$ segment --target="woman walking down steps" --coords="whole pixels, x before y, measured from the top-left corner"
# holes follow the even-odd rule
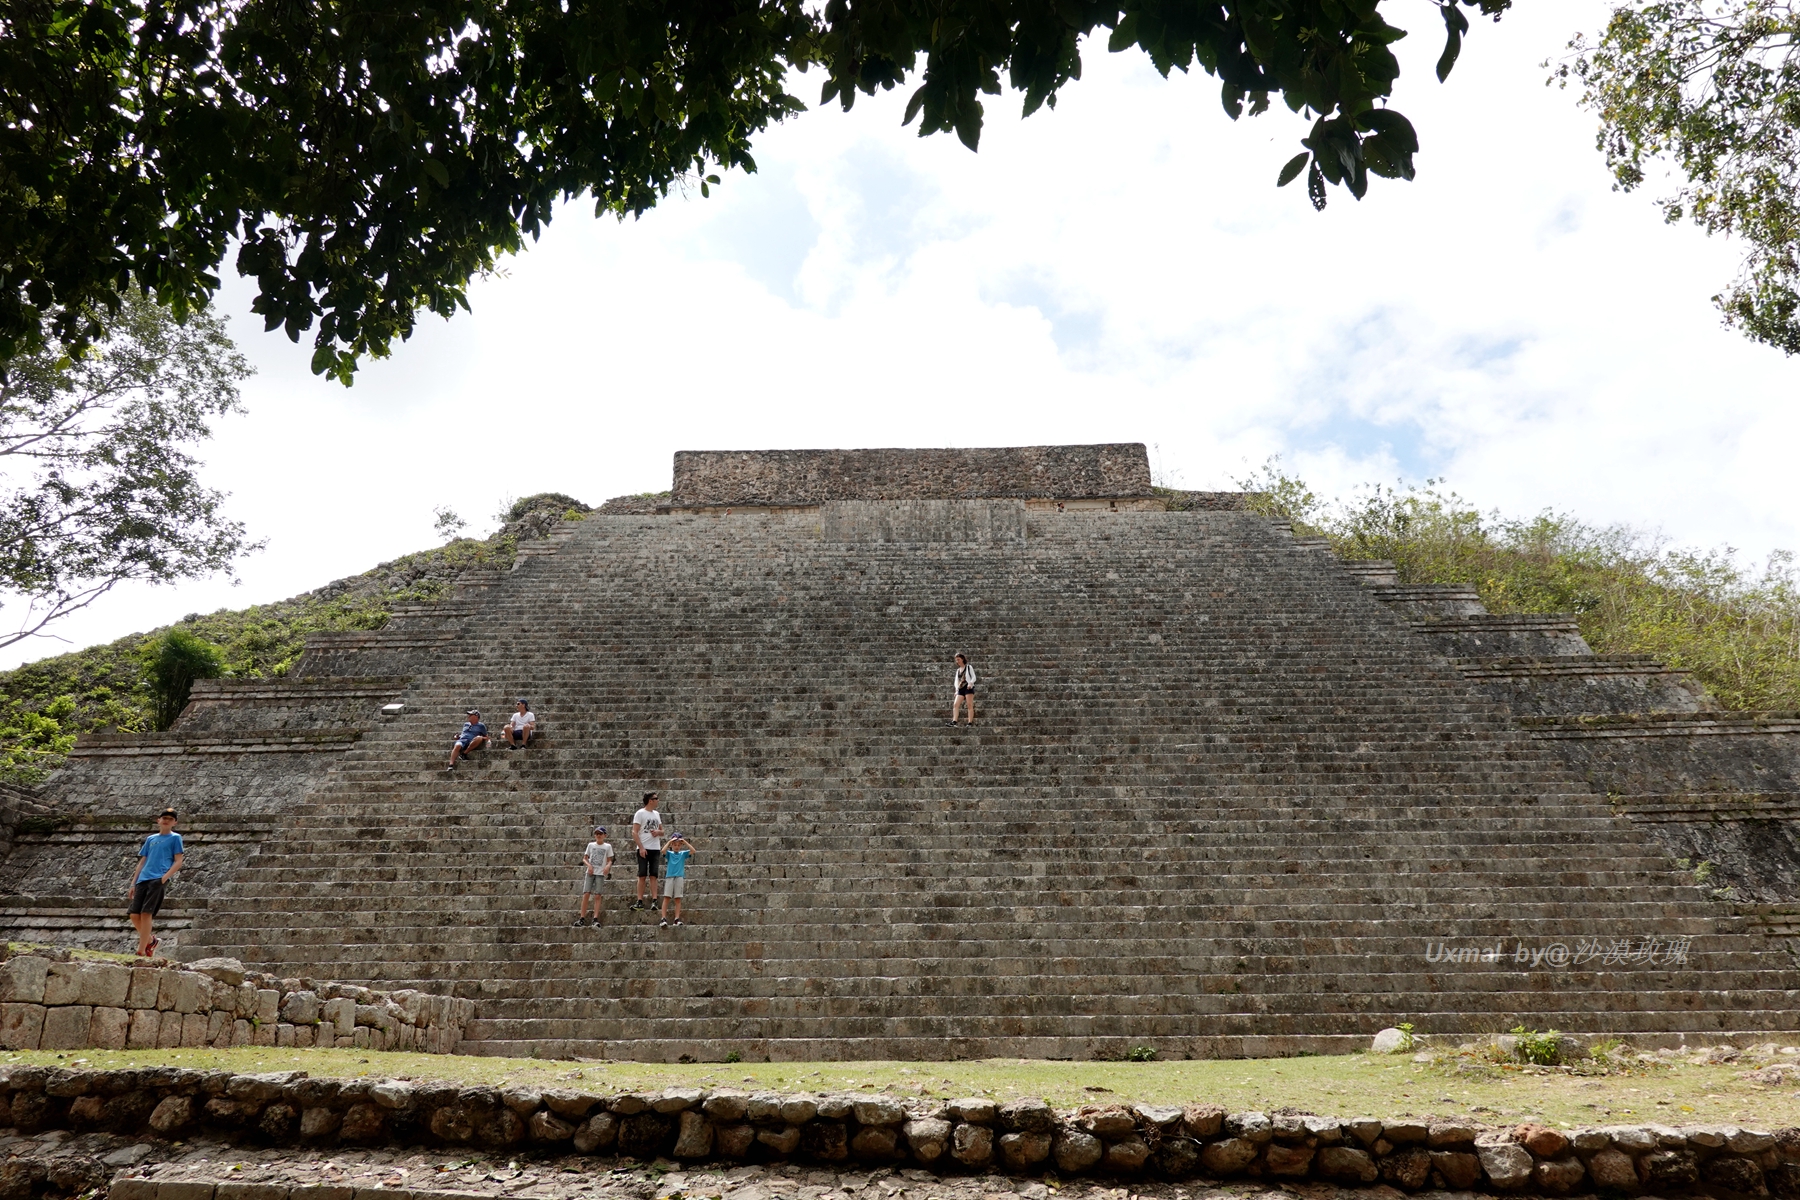
[[[953,699],[952,716],[947,725],[956,726],[959,706],[966,706],[967,724],[972,727],[975,722],[975,694],[978,677],[975,669],[964,654],[958,653],[953,657],[956,665],[953,677]]]

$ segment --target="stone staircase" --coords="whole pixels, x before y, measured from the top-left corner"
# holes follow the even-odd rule
[[[1463,596],[1408,589],[1368,564],[1345,565],[1278,523],[1241,511],[1081,511],[1012,499],[590,517],[533,546],[512,573],[370,632],[320,639],[302,663],[309,675],[412,676],[401,715],[370,726],[292,806],[286,825],[209,905],[183,954],[228,953],[275,971],[456,991],[479,1002],[465,1051],[645,1058],[1095,1057],[1149,1044],[1168,1057],[1340,1051],[1401,1020],[1429,1033],[1473,1033],[1525,1025],[1654,1041],[1798,1029],[1794,960],[1703,888],[1452,658],[1540,657],[1587,649],[1568,621],[1484,616]],[[683,929],[632,912],[628,821],[642,791],[659,790],[666,822],[698,843]],[[556,738],[525,752],[491,751],[452,775],[441,764],[464,707],[501,715],[525,693]],[[622,852],[604,926],[573,929],[581,850],[598,819]],[[984,676],[976,729],[946,729],[951,653],[967,651]]]

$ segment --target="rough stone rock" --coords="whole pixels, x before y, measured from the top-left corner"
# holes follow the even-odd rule
[[[43,1004],[46,981],[50,964],[46,958],[34,955],[23,955],[10,958],[0,965],[0,1001],[8,1003],[24,1003],[39,1005]]]
[[[1169,1179],[1183,1179],[1195,1173],[1198,1169],[1200,1145],[1192,1139],[1178,1134],[1163,1139],[1153,1150],[1151,1164],[1154,1170]]]
[[[13,1124],[23,1133],[35,1133],[49,1123],[55,1115],[55,1101],[40,1093],[15,1093],[10,1106],[10,1114]]]
[[[322,1007],[322,1020],[333,1027],[335,1037],[353,1036],[356,1023],[356,1006],[354,1001],[346,997],[337,997],[325,1001]]]
[[[801,1153],[807,1157],[824,1162],[841,1161],[849,1156],[849,1139],[847,1127],[839,1121],[815,1120],[801,1128]]]
[[[547,1110],[541,1110],[532,1114],[528,1120],[528,1134],[533,1143],[544,1144],[560,1143],[572,1139],[577,1130],[577,1126]]]
[[[104,1102],[100,1096],[89,1096],[78,1097],[71,1103],[68,1115],[68,1121],[73,1128],[84,1130],[96,1128],[100,1121]]]
[[[1354,1138],[1364,1146],[1372,1146],[1382,1135],[1383,1123],[1375,1118],[1356,1118],[1344,1123],[1344,1126]]]
[[[434,1110],[427,1122],[427,1127],[434,1136],[446,1142],[459,1143],[468,1141],[474,1134],[474,1118],[468,1107],[460,1103],[441,1106]],[[319,1110],[308,1109],[308,1114]]]
[[[1183,1117],[1183,1109],[1176,1107],[1134,1104],[1130,1108],[1142,1122],[1159,1130],[1166,1131],[1179,1124]]]
[[[992,1130],[982,1125],[965,1122],[954,1127],[951,1156],[968,1167],[985,1167],[992,1159],[994,1138]],[[989,1112],[991,1121],[994,1107],[990,1105]]]
[[[1611,1139],[1604,1130],[1588,1129],[1574,1130],[1570,1135],[1571,1146],[1580,1154],[1589,1155],[1608,1148],[1611,1144]]]
[[[1701,1165],[1701,1175],[1706,1183],[1734,1192],[1755,1195],[1765,1192],[1764,1175],[1761,1167],[1754,1159],[1732,1156],[1717,1156]]]
[[[702,1110],[716,1121],[723,1122],[735,1122],[744,1120],[748,1114],[748,1097],[742,1093],[727,1091],[717,1091],[708,1096],[702,1105]]]
[[[87,1038],[87,1047],[108,1050],[122,1050],[126,1048],[130,1028],[131,1012],[123,1007],[98,1007],[93,1009]]]
[[[888,1097],[857,1097],[852,1104],[852,1112],[857,1123],[864,1126],[896,1126],[906,1119],[906,1111],[898,1102]]]
[[[129,994],[132,969],[119,963],[85,963],[79,975],[78,1003],[96,1007],[124,1008]]]
[[[997,1120],[998,1108],[994,1101],[978,1097],[953,1100],[947,1105],[947,1111],[952,1120],[980,1125],[991,1125]]]
[[[149,1118],[150,1128],[162,1136],[171,1136],[191,1123],[194,1116],[194,1106],[192,1098],[184,1095],[167,1096],[159,1102]]]
[[[1768,1169],[1766,1179],[1770,1191],[1783,1200],[1797,1200],[1800,1196],[1800,1164],[1792,1161],[1781,1161]]]
[[[381,1135],[383,1127],[383,1110],[375,1104],[364,1102],[351,1105],[344,1114],[339,1131],[340,1137],[347,1141],[356,1142],[372,1141]]]
[[[46,980],[44,1002],[48,1007],[62,1007],[76,1004],[80,993],[82,964],[78,962],[51,962]]]
[[[240,1126],[256,1117],[264,1106],[259,1102],[248,1100],[239,1100],[216,1096],[204,1101],[203,1112],[206,1120],[213,1125],[233,1127]]]
[[[1453,1122],[1431,1122],[1428,1127],[1427,1144],[1434,1149],[1472,1145],[1477,1134],[1476,1127]]]
[[[279,1012],[281,1019],[296,1025],[314,1025],[321,1017],[321,1001],[316,993],[307,989],[290,993],[282,1003]]]
[[[1373,1183],[1377,1177],[1377,1168],[1373,1159],[1368,1152],[1353,1147],[1335,1146],[1325,1148],[1318,1153],[1318,1172],[1327,1179],[1347,1183]]]
[[[1217,1176],[1233,1174],[1245,1168],[1256,1156],[1259,1147],[1247,1138],[1233,1137],[1205,1145],[1201,1151],[1201,1162],[1208,1172]]]
[[[804,1096],[796,1096],[783,1099],[779,1105],[778,1112],[779,1119],[790,1125],[803,1126],[812,1121],[819,1115],[819,1104],[815,1098]]]
[[[1410,1049],[1410,1040],[1406,1032],[1397,1028],[1390,1027],[1380,1030],[1374,1037],[1371,1044],[1371,1052],[1377,1054],[1397,1054]]]
[[[579,1123],[584,1120],[600,1101],[600,1097],[590,1094],[567,1089],[549,1089],[543,1092],[543,1102],[550,1111],[563,1118]]]
[[[1119,1139],[1134,1133],[1137,1127],[1135,1116],[1123,1107],[1111,1106],[1102,1108],[1083,1110],[1077,1118],[1082,1128],[1104,1139]]]
[[[756,1140],[756,1131],[750,1124],[741,1123],[715,1126],[714,1143],[715,1152],[724,1158],[739,1159],[747,1156]]]
[[[1533,1177],[1536,1187],[1552,1195],[1566,1195],[1576,1190],[1582,1183],[1587,1173],[1579,1158],[1569,1155],[1557,1159],[1539,1162],[1534,1166]]]
[[[1624,1127],[1611,1127],[1606,1130],[1615,1146],[1624,1151],[1632,1153],[1642,1153],[1656,1149],[1659,1143],[1654,1133],[1647,1129],[1640,1127],[1622,1126]]]
[[[160,972],[156,969],[148,967],[134,967],[129,969],[131,977],[125,1007],[132,1009],[156,1009],[160,988]]]
[[[749,1097],[746,1102],[746,1120],[765,1123],[779,1120],[781,1097],[772,1093],[759,1093]]]
[[[800,1127],[789,1126],[779,1130],[765,1129],[757,1132],[757,1142],[767,1146],[778,1156],[785,1157],[793,1154],[799,1146],[801,1134]]]
[[[1510,1142],[1478,1142],[1476,1152],[1483,1168],[1493,1186],[1501,1190],[1512,1190],[1523,1186],[1531,1177],[1534,1164],[1532,1156],[1524,1147]]]
[[[1412,1148],[1391,1154],[1380,1162],[1379,1169],[1382,1180],[1406,1191],[1417,1191],[1428,1182],[1432,1166],[1430,1153],[1424,1149]]]
[[[1258,1112],[1246,1112],[1226,1116],[1224,1124],[1225,1131],[1236,1137],[1241,1137],[1259,1145],[1269,1142],[1273,1137],[1273,1125],[1266,1113]]]
[[[299,1114],[291,1104],[280,1102],[269,1104],[263,1111],[257,1122],[257,1129],[264,1135],[277,1142],[284,1142],[292,1136],[299,1119]]]
[[[669,1119],[653,1112],[643,1112],[626,1118],[620,1122],[618,1133],[618,1151],[623,1156],[652,1160],[667,1149],[673,1124]]]
[[[1020,1130],[1003,1134],[997,1141],[1001,1160],[1007,1167],[1016,1171],[1022,1171],[1049,1158],[1053,1139],[1049,1133],[1032,1130]],[[1002,1120],[1006,1116],[1003,1109]]]
[[[913,1157],[922,1164],[931,1164],[940,1159],[949,1147],[952,1127],[949,1121],[933,1117],[924,1117],[906,1122],[903,1128],[905,1139]]]
[[[1009,1102],[998,1109],[998,1118],[1001,1126],[1008,1130],[1042,1133],[1050,1133],[1056,1126],[1056,1115],[1048,1104],[1038,1099],[1022,1099]]]
[[[898,1127],[881,1125],[863,1127],[851,1138],[850,1149],[858,1158],[873,1161],[890,1161],[900,1156]]]
[[[578,1153],[588,1154],[613,1144],[616,1139],[619,1119],[610,1112],[602,1111],[593,1115],[579,1128],[574,1136],[574,1146]]]
[[[47,1009],[39,1003],[0,1003],[0,1048],[12,1050],[37,1050],[40,1045],[43,1025]]]
[[[1569,1144],[1567,1137],[1555,1129],[1535,1124],[1522,1124],[1514,1130],[1514,1138],[1534,1155],[1540,1158],[1552,1159],[1562,1154]]]
[[[654,1098],[651,1103],[652,1110],[660,1114],[671,1115],[699,1107],[706,1097],[704,1090],[689,1088],[672,1088],[665,1090]]]
[[[613,1098],[608,1105],[610,1111],[622,1117],[640,1114],[650,1109],[650,1097],[637,1093],[625,1093]],[[775,1103],[779,1103],[778,1096]]]
[[[1138,1137],[1133,1137],[1108,1144],[1103,1155],[1103,1163],[1107,1169],[1123,1173],[1141,1171],[1149,1156],[1149,1146],[1143,1139]]]
[[[1464,1191],[1471,1189],[1479,1182],[1482,1172],[1479,1158],[1476,1154],[1466,1151],[1431,1151],[1431,1165],[1443,1179],[1447,1186],[1455,1190]]]
[[[680,1113],[677,1138],[672,1151],[674,1157],[680,1159],[698,1159],[710,1156],[713,1150],[714,1134],[713,1126],[700,1111],[685,1110]],[[695,1106],[700,1101],[696,1097]]]
[[[1078,1128],[1064,1127],[1057,1132],[1054,1142],[1053,1154],[1058,1169],[1070,1175],[1090,1168],[1100,1161],[1105,1148],[1099,1138]]]
[[[1223,1128],[1225,1113],[1222,1107],[1215,1105],[1190,1105],[1183,1109],[1183,1126],[1189,1135],[1196,1138],[1207,1139],[1217,1137]]]
[[[1735,1154],[1757,1154],[1774,1146],[1776,1141],[1771,1134],[1754,1130],[1740,1129],[1728,1135],[1726,1139],[1726,1147]]]
[[[154,1008],[131,1009],[126,1044],[127,1049],[151,1049],[157,1046],[160,1029],[162,1014]]]
[[[212,957],[198,960],[186,965],[187,971],[203,975],[234,988],[242,984],[245,979],[246,971],[241,961],[234,958],[220,957]]]
[[[1425,1123],[1401,1120],[1383,1124],[1383,1137],[1395,1146],[1426,1143],[1429,1135],[1429,1127]]]
[[[500,1100],[509,1109],[526,1119],[542,1106],[542,1093],[540,1089],[525,1087],[512,1087],[501,1090]]]
[[[816,1100],[818,1116],[831,1120],[844,1120],[851,1116],[853,1109],[853,1101],[848,1097],[827,1095]]]
[[[1311,1165],[1315,1150],[1304,1145],[1287,1144],[1278,1142],[1269,1146],[1264,1153],[1264,1171],[1271,1176],[1292,1177],[1306,1175]]]
[[[1645,1186],[1654,1191],[1674,1190],[1691,1186],[1699,1180],[1697,1160],[1691,1151],[1669,1149],[1655,1152],[1643,1158],[1640,1170],[1642,1180]]]
[[[63,1006],[46,1008],[39,1048],[45,1050],[64,1050],[85,1048],[92,1014],[91,1007],[70,1004]]]
[[[1333,1117],[1323,1117],[1312,1115],[1302,1116],[1303,1126],[1309,1135],[1316,1139],[1320,1145],[1328,1145],[1340,1143],[1343,1139],[1343,1127],[1340,1119]]]
[[[512,1109],[503,1106],[496,1110],[487,1111],[476,1123],[475,1134],[477,1142],[487,1147],[496,1149],[518,1145],[526,1140],[527,1130],[525,1119]]]
[[[225,1093],[235,1099],[250,1101],[267,1102],[284,1096],[285,1090],[305,1077],[305,1071],[288,1071],[257,1074],[244,1074],[231,1076]]]

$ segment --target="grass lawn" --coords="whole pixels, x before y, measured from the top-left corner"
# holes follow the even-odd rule
[[[158,1065],[254,1072],[299,1069],[316,1076],[446,1079],[496,1085],[559,1086],[606,1092],[686,1085],[796,1091],[886,1090],[898,1095],[1040,1097],[1059,1108],[1114,1102],[1216,1103],[1232,1111],[1290,1109],[1326,1115],[1454,1117],[1497,1126],[1532,1120],[1559,1126],[1610,1124],[1740,1124],[1764,1129],[1800,1125],[1800,1088],[1762,1085],[1742,1078],[1761,1058],[1720,1066],[1645,1059],[1592,1076],[1557,1068],[1489,1065],[1453,1056],[1430,1063],[1374,1055],[1152,1063],[1075,1063],[1007,1059],[946,1063],[707,1063],[688,1065],[597,1063],[354,1051],[244,1048],[229,1050],[14,1052],[0,1055],[0,1061],[100,1068]]]

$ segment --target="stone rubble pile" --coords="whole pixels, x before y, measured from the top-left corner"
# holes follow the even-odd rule
[[[1560,1131],[1532,1124],[1504,1130],[1448,1121],[1355,1119],[1258,1112],[1229,1114],[1217,1106],[1108,1105],[1061,1113],[1040,1100],[903,1101],[883,1095],[811,1095],[680,1088],[605,1096],[566,1089],[471,1087],[452,1082],[309,1078],[302,1072],[247,1074],[162,1067],[115,1071],[0,1066],[0,1124],[27,1134],[49,1129],[128,1135],[243,1137],[262,1144],[432,1145],[689,1161],[778,1161],[913,1167],[952,1173],[979,1171],[1290,1181],[1314,1180],[1348,1186],[1383,1184],[1406,1191],[1669,1193],[1702,1186],[1745,1194],[1800,1198],[1800,1128],[1768,1132],[1732,1127],[1626,1126]]]
[[[17,954],[0,963],[0,1047],[11,1050],[132,1049],[255,1046],[454,1052],[474,1011],[473,1001],[410,990],[387,992],[347,984],[278,977],[247,970],[234,959],[205,959],[180,969],[157,959],[140,966],[71,958],[66,954]]]

